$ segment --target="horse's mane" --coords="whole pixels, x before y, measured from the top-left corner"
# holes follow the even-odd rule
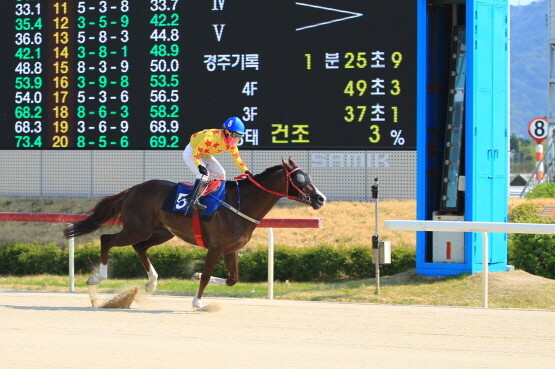
[[[283,168],[283,164],[280,164],[266,169],[262,172],[258,174],[253,175],[253,178],[258,182],[268,176]],[[226,186],[231,186],[235,187],[235,184],[232,183],[232,181],[227,181]],[[250,181],[246,180],[242,180],[239,182],[250,183]]]
[[[272,174],[281,169],[283,169],[283,165],[281,164],[271,167],[266,169],[262,172],[253,176],[255,180],[256,179],[258,181],[271,174]]]

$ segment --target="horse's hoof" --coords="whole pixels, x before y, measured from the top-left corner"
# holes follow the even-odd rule
[[[102,278],[97,275],[93,275],[89,277],[86,283],[88,285],[95,285],[100,283],[104,278]]]
[[[153,293],[156,290],[157,284],[156,282],[149,282],[145,284],[145,292],[149,294]]]
[[[204,308],[204,305],[200,299],[194,298],[192,302],[192,305],[194,309],[200,309]]]

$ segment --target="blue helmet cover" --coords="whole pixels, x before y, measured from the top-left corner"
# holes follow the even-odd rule
[[[231,117],[226,120],[223,125],[223,128],[233,132],[236,132],[243,135],[245,132],[245,126],[241,119],[237,117]]]

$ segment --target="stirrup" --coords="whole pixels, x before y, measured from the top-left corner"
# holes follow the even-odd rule
[[[202,193],[207,183],[207,182],[202,179],[196,179],[194,185],[193,189],[191,193],[188,197],[189,207],[193,209],[205,210],[206,206],[203,204],[199,202],[199,200],[202,195]]]
[[[206,205],[202,204],[199,200],[199,198],[198,198],[191,204],[191,208],[193,209],[197,209],[202,211],[206,209],[207,207]]]

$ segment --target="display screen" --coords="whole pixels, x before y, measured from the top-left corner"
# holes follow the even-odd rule
[[[183,149],[194,132],[208,128],[220,128],[227,117],[239,116],[248,128],[240,144],[243,149],[286,150],[414,150],[416,146],[416,1],[396,0],[309,0],[302,2],[283,0],[41,0],[1,0],[0,5],[0,48],[3,54],[0,66],[0,149]]]

